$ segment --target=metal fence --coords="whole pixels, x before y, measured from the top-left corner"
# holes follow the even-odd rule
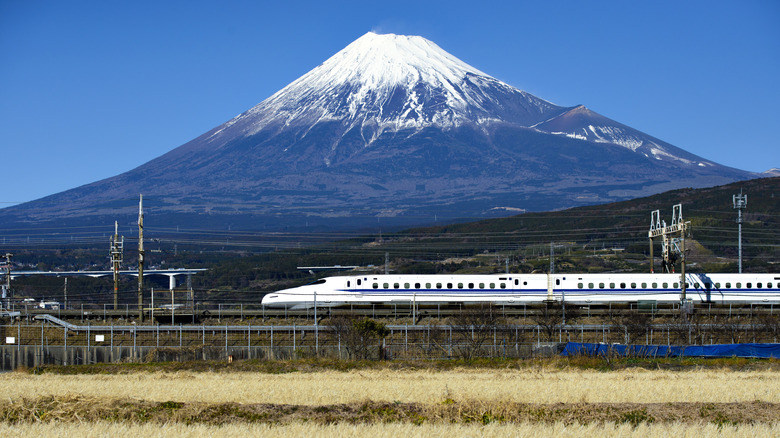
[[[440,325],[387,325],[388,335],[382,338],[362,338],[348,337],[329,325],[133,325],[75,325],[51,318],[39,324],[17,324],[0,326],[1,369],[12,369],[19,365],[32,366],[47,363],[63,364],[155,360],[244,359],[285,359],[318,356],[341,358],[392,359],[444,359],[483,357],[528,358],[558,354],[562,343],[571,341],[580,342],[685,345],[750,342],[778,342],[778,327],[759,323],[713,324],[669,323],[648,325],[640,329],[606,324],[586,324],[559,326],[553,328],[531,325],[458,326]]]

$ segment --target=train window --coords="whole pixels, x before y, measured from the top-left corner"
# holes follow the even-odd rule
[[[348,279],[347,283],[347,287],[350,287],[350,282]]]
[[[645,288],[647,288],[647,284],[648,283],[645,282],[641,283],[641,287],[644,289]]]
[[[626,283],[620,283],[620,287],[621,289],[625,289],[626,287]]]
[[[502,282],[501,284],[500,282],[500,285],[501,289],[505,289],[506,288],[506,284]]]
[[[362,284],[362,280],[361,279],[357,279],[357,284],[358,286]]]
[[[321,279],[314,282],[310,284],[312,285],[315,285],[322,284],[326,283],[326,279]]]
[[[631,288],[634,289],[636,288],[636,283],[631,282],[633,283],[631,283]]]
[[[404,283],[404,287],[405,289],[409,289],[410,288],[410,284],[408,283]]]
[[[588,283],[588,287],[589,289],[593,289],[594,288],[594,284],[592,283]]]
[[[463,289],[463,283],[458,283],[458,287],[459,289]]]
[[[495,283],[490,283],[490,289],[494,289],[495,287]]]
[[[756,287],[758,288],[762,288],[762,283],[758,282],[760,283],[757,283]]]
[[[389,284],[387,283],[383,283],[383,287],[384,289],[388,289],[389,288]]]
[[[711,283],[704,283],[704,288],[708,290],[711,289],[712,286]]]
[[[729,289],[731,288],[731,284],[732,283],[728,282],[726,284],[725,282],[725,287]]]
[[[558,285],[558,287],[561,283],[560,279],[556,279],[556,285]]]
[[[605,284],[603,283],[599,283],[599,287],[600,289],[604,289],[605,288]]]
[[[469,283],[468,286],[469,289],[474,289],[474,283]]]
[[[517,279],[514,280],[515,284],[515,285],[519,285],[519,280]]]
[[[583,283],[578,283],[578,287],[579,289],[583,289],[584,286]]]
[[[441,289],[442,287],[442,283],[436,283],[436,288]]]
[[[483,289],[485,288],[485,284],[483,283],[479,283],[479,289]]]
[[[453,288],[453,284],[451,283],[447,283],[447,287],[448,289],[452,289]]]
[[[653,282],[652,284],[652,288],[656,288],[658,287],[656,282]]]
[[[736,284],[736,288],[738,289],[741,288],[741,282],[737,282]]]
[[[431,283],[426,283],[425,286],[426,289],[430,289],[431,287]]]
[[[767,288],[770,289],[772,288],[772,283],[770,282],[771,283],[767,283]]]
[[[746,288],[752,288],[752,283],[748,282],[747,284],[746,282]]]
[[[395,289],[399,289],[400,288],[400,284],[398,283],[394,283],[394,287]]]
[[[374,289],[378,289],[378,283],[373,283],[373,287]]]
[[[668,289],[668,284],[667,282],[663,282],[662,284],[662,288],[666,289],[667,287]]]
[[[415,289],[419,289],[421,288],[421,284],[419,283],[415,283]]]
[[[719,283],[715,283],[715,287],[716,289],[720,289],[721,288],[721,284]]]
[[[674,282],[673,284],[673,288],[679,288],[679,284],[678,282]]]
[[[614,289],[615,287],[615,283],[610,283],[610,289]]]

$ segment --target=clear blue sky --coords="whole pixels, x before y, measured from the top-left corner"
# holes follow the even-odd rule
[[[389,1],[385,2],[159,1],[62,1],[0,0],[0,146],[3,181],[0,207],[28,201],[128,171],[192,139],[262,101],[368,31],[422,35],[469,64],[512,85],[561,106],[583,104],[597,112],[718,163],[756,172],[780,166],[780,85],[780,1],[772,1],[504,1]]]

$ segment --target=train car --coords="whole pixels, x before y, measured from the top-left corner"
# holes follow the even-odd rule
[[[424,304],[489,303],[510,305],[537,303],[553,300],[576,304],[628,303],[643,300],[672,303],[681,301],[681,275],[672,273],[656,274],[620,274],[616,273],[582,274],[559,274],[427,275],[371,275],[326,277],[306,285],[270,293],[263,298],[262,304],[271,308],[301,309],[315,307],[335,307],[347,305],[382,304]],[[696,303],[780,303],[780,274],[713,274],[691,273],[686,275],[686,298]]]

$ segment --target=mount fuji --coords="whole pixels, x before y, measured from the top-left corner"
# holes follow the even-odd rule
[[[24,204],[0,210],[0,226],[24,226],[54,224],[111,224],[115,219],[134,221],[139,192],[153,211],[155,224],[276,230],[311,227],[332,229],[410,225],[507,215],[515,212],[548,210],[627,199],[682,187],[705,187],[759,176],[712,162],[580,106],[562,107],[517,89],[474,68],[422,37],[368,33],[256,106],[191,141],[126,173]]]

